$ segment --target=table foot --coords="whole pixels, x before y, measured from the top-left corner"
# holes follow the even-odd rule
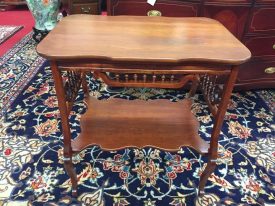
[[[77,190],[72,190],[72,195],[73,197],[77,197],[78,195]]]
[[[204,189],[206,184],[209,177],[214,171],[216,167],[216,160],[210,159],[209,158],[207,165],[200,178],[199,187],[198,195],[201,196],[203,196],[205,194]]]
[[[72,185],[72,196],[76,197],[77,195],[77,176],[75,171],[74,168],[72,160],[72,157],[64,157],[64,166],[66,171],[70,178]]]
[[[205,191],[198,191],[198,197],[201,197],[205,195]]]

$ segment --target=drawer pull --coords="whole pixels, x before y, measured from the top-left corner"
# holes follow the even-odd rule
[[[275,67],[270,67],[265,69],[265,73],[270,74],[271,74],[275,73]]]
[[[147,16],[162,16],[162,13],[160,11],[156,10],[151,10],[147,12]]]
[[[273,49],[275,49],[275,44],[273,44]]]
[[[91,8],[89,6],[87,9],[83,7],[82,6],[81,11],[82,13],[89,14],[91,10]]]

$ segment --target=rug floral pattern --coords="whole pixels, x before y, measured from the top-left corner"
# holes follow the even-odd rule
[[[234,93],[225,120],[219,142],[219,159],[217,168],[210,178],[206,187],[206,195],[201,198],[196,198],[196,190],[201,172],[205,166],[206,159],[190,148],[183,147],[177,152],[167,152],[153,148],[133,149],[127,149],[109,152],[103,151],[98,147],[91,147],[74,156],[74,161],[79,181],[79,198],[72,198],[70,194],[70,181],[64,169],[62,156],[63,152],[59,115],[53,82],[50,70],[47,65],[43,65],[33,80],[25,88],[11,106],[0,125],[0,144],[2,149],[0,169],[0,201],[2,205],[107,205],[120,206],[133,205],[152,206],[165,205],[182,206],[196,205],[200,206],[217,205],[273,205],[275,201],[274,185],[275,161],[274,115],[264,99],[265,95],[254,92]],[[172,101],[181,101],[186,95],[185,90],[129,89],[110,89],[104,83],[89,77],[90,94],[105,102],[112,98],[121,98],[129,100],[140,99],[165,99]],[[201,124],[199,133],[205,140],[209,141],[213,123],[213,118],[203,101],[201,95],[197,94],[191,111],[196,115]],[[69,117],[74,139],[79,132],[79,118],[85,111],[85,107],[82,101],[83,95],[81,92]],[[270,90],[267,94],[275,92]]]

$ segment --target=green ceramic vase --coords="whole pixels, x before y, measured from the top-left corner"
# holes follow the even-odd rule
[[[49,31],[53,29],[57,23],[57,19],[59,11],[60,1],[58,0],[26,0],[29,9],[32,13],[33,16],[35,20],[35,26],[34,28],[41,31]]]

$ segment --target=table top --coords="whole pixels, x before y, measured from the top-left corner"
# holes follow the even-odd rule
[[[140,62],[178,64],[189,62],[199,62],[218,63],[234,65],[240,64],[248,60],[251,56],[250,51],[223,26],[222,24],[215,20],[207,18],[195,17],[174,18],[168,17],[149,17],[127,16],[104,16],[82,15],[72,15],[64,18],[37,46],[37,52],[42,56],[51,60],[77,60],[81,59],[96,60],[102,60],[108,62]]]

